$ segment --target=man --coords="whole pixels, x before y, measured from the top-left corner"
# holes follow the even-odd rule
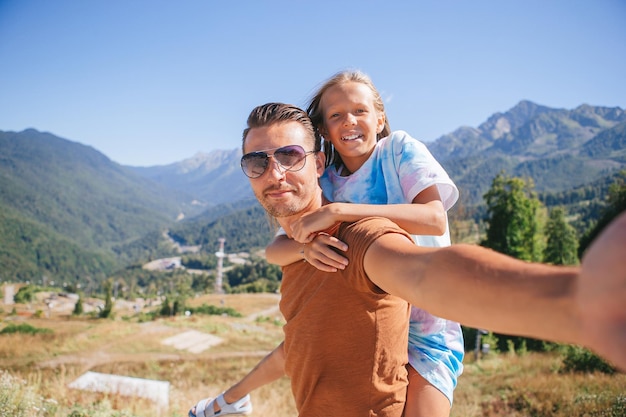
[[[472,326],[504,333],[584,345],[603,355],[622,369],[626,369],[626,270],[619,259],[626,254],[626,215],[622,215],[590,248],[581,268],[561,267],[526,263],[478,246],[456,245],[445,248],[418,248],[403,230],[386,219],[372,218],[349,224],[337,224],[326,232],[347,243],[350,262],[344,271],[325,273],[300,260],[283,268],[280,309],[286,320],[284,342],[257,367],[272,362],[271,371],[284,361],[284,370],[290,379],[299,416],[402,416],[405,397],[408,302],[433,314]],[[306,113],[295,107],[279,103],[270,103],[254,108],[248,119],[248,127],[244,132],[242,166],[259,201],[290,236],[292,222],[325,204],[317,181],[324,169],[324,156]],[[264,383],[278,376],[270,371],[259,377]]]

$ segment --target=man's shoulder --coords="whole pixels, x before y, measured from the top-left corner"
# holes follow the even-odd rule
[[[367,217],[357,221],[348,223],[341,223],[336,233],[336,237],[348,244],[350,247],[350,242],[370,242],[383,235],[389,233],[400,233],[409,236],[405,231],[392,221],[383,217]]]

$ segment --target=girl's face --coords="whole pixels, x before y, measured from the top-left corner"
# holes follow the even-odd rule
[[[321,98],[320,103],[323,114],[323,125],[321,132],[325,140],[329,140],[340,155],[346,167],[351,173],[359,169],[372,153],[377,141],[377,134],[381,132],[384,126],[384,115],[376,111],[374,104],[374,94],[368,86],[362,83],[349,81],[334,86],[326,90]]]

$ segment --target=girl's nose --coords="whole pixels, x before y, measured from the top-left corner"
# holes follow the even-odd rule
[[[355,125],[356,123],[356,117],[351,113],[347,113],[344,119],[344,125]]]

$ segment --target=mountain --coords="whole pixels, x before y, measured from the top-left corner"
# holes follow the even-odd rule
[[[32,129],[21,132],[0,132],[0,266],[0,278],[10,279],[14,276],[35,276],[47,273],[75,276],[76,264],[93,265],[93,270],[113,270],[116,260],[111,250],[113,246],[128,243],[143,236],[149,231],[166,227],[189,206],[190,197],[139,176],[128,168],[117,164],[93,148]],[[66,266],[64,271],[59,270],[61,264]]]
[[[91,147],[46,133],[30,129],[22,132],[0,132],[0,280],[32,280],[47,275],[70,280],[100,279],[120,267],[161,256],[171,256],[173,249],[164,235],[165,230],[178,242],[189,245],[202,244],[208,253],[215,252],[218,237],[226,237],[226,251],[244,251],[263,247],[273,235],[267,219],[253,196],[247,179],[239,167],[240,149],[224,150],[197,154],[186,160],[167,165],[142,168],[118,165]],[[605,196],[609,179],[626,166],[626,115],[623,109],[583,105],[571,110],[551,108],[522,100],[518,105],[503,113],[494,114],[478,127],[462,127],[426,145],[444,166],[461,191],[460,206],[475,206],[473,213],[480,213],[483,195],[489,188],[494,177],[503,170],[509,175],[531,177],[544,201],[571,201],[584,194],[598,202]],[[592,221],[599,204],[571,205],[586,221]]]
[[[472,205],[480,204],[483,195],[488,189],[494,176],[504,170],[508,175],[532,177],[538,191],[560,191],[590,182],[626,166],[626,112],[618,107],[598,107],[583,105],[571,110],[549,108],[527,101],[522,101],[507,112],[494,114],[485,122],[476,128],[462,127],[426,145],[457,184],[466,203]]]
[[[579,186],[626,167],[626,153],[625,134],[626,112],[618,107],[605,107],[582,105],[572,110],[549,108],[524,99],[508,111],[494,114],[478,127],[462,127],[427,144],[428,148],[448,172],[461,191],[461,201],[468,205],[479,205],[493,178],[501,171],[513,176],[524,176],[533,178],[537,191],[556,192]],[[207,207],[212,204],[226,203],[252,196],[247,180],[239,168],[240,149],[228,151],[216,151],[208,154],[200,153],[189,159],[168,165],[145,168],[133,168],[138,174],[164,185],[192,195]]]
[[[165,188],[134,173],[126,167],[117,164],[93,148],[57,137],[51,134],[30,129],[19,133],[0,131],[0,205],[16,211],[27,218],[50,227],[58,233],[71,237],[85,247],[90,248],[101,247],[135,238],[146,230],[161,227],[175,219],[184,208],[185,198],[181,192]]]
[[[253,196],[246,177],[242,173],[239,161],[242,154],[240,149],[232,150],[217,150],[210,153],[198,153],[191,158],[164,166],[142,167],[131,168],[138,174],[144,177],[173,189],[179,190],[195,197],[195,204],[206,207],[231,202],[235,200],[249,198]]]
[[[249,198],[233,203],[226,203],[209,209],[200,216],[186,221],[179,222],[170,229],[170,236],[180,243],[191,245],[202,245],[203,249],[212,254],[219,249],[218,240],[225,237],[225,250],[231,253],[236,252],[253,251],[264,248],[272,238],[276,231],[276,227],[269,218],[264,210],[255,198]]]

